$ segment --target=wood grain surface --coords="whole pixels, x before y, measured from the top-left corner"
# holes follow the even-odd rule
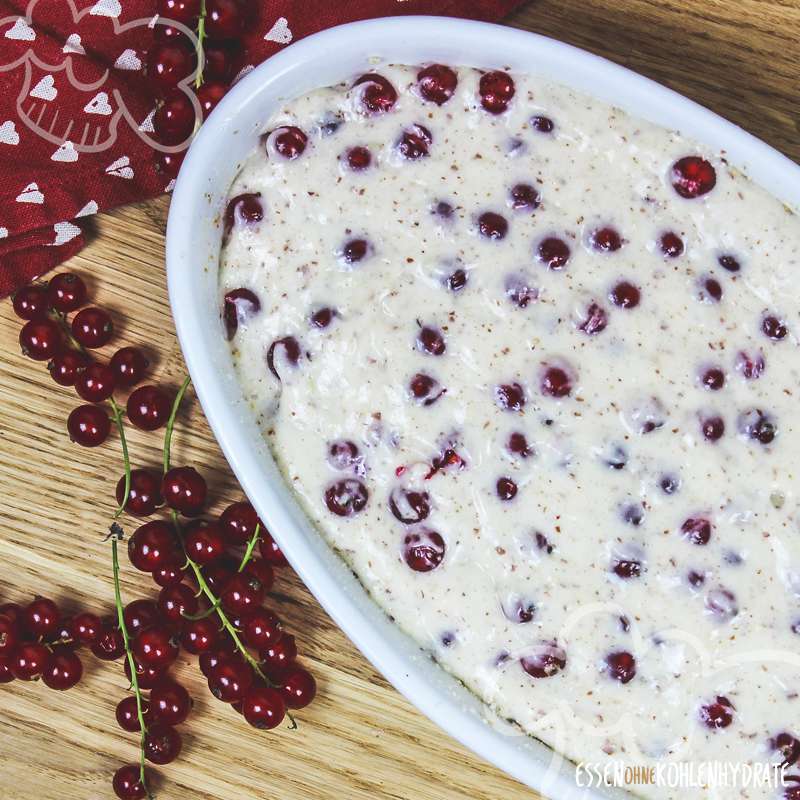
[[[261,733],[249,728],[235,712],[211,698],[195,664],[182,655],[175,672],[194,694],[195,712],[184,727],[184,751],[177,762],[163,769],[156,789],[159,800],[194,797],[215,800],[295,799],[518,800],[536,796],[456,744],[411,707],[364,660],[289,570],[280,575],[271,603],[297,638],[304,663],[317,675],[320,689],[316,703],[299,714],[300,730]],[[0,304],[0,600],[23,601],[37,592],[56,597],[69,612],[82,607],[108,613],[113,601],[109,545],[101,542],[113,508],[113,488],[121,469],[116,436],[94,451],[71,445],[65,433],[65,417],[77,401],[71,391],[53,385],[44,366],[21,358],[17,342],[19,326],[8,301]],[[538,0],[517,11],[508,22],[574,43],[651,76],[716,110],[798,160],[800,156],[800,1],[792,0]],[[127,690],[120,664],[103,664],[87,656],[85,681],[68,693],[56,693],[37,683],[0,686],[0,796],[5,800],[89,800],[112,797],[110,777],[117,766],[137,759],[136,737],[121,732],[114,722],[114,706]],[[153,378],[175,387],[185,373],[166,298],[163,258],[167,198],[105,214],[97,220],[93,243],[68,265],[86,277],[95,301],[113,311],[119,334],[114,342],[143,344],[154,358]],[[192,396],[174,442],[174,463],[196,464],[211,481],[214,511],[241,495]],[[159,435],[131,432],[130,443],[136,466],[158,466],[161,443]],[[123,594],[126,600],[155,594],[152,583],[123,560]]]

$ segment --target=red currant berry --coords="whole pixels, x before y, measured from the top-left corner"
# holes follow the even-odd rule
[[[161,587],[173,586],[177,584],[181,583],[187,572],[186,567],[183,566],[181,559],[176,557],[174,561],[170,561],[164,564],[152,571],[152,577],[155,583]]]
[[[190,529],[185,538],[185,546],[187,555],[198,564],[205,566],[221,558],[225,553],[225,543],[217,524],[210,523],[194,526]]]
[[[264,526],[260,524],[256,511],[249,502],[241,501],[228,506],[223,512],[219,520],[219,528],[227,542],[232,545],[246,545],[255,533],[256,526],[260,525],[260,533],[265,533]]]
[[[62,313],[67,313],[77,310],[85,303],[87,292],[84,282],[77,274],[65,272],[57,275],[51,279],[47,289],[47,296],[50,307]]]
[[[158,153],[157,166],[159,172],[168,178],[176,179],[186,155],[186,150],[178,153]]]
[[[506,73],[502,71],[495,71],[482,74],[479,83],[479,93],[481,100],[481,104],[485,110],[492,114],[500,114],[506,110],[515,93],[515,85],[513,79]]]
[[[161,490],[166,504],[172,508],[188,516],[199,514],[205,504],[207,496],[207,489],[206,482],[198,472],[192,467],[180,467],[170,469],[163,478]]]
[[[7,654],[0,651],[0,685],[6,684],[12,682],[15,678],[12,671],[12,664],[13,654]]]
[[[157,723],[149,726],[144,741],[144,750],[145,758],[154,764],[163,765],[170,763],[176,759],[181,751],[182,741],[180,734],[170,726]]]
[[[22,319],[28,321],[45,317],[48,313],[49,303],[47,286],[43,285],[29,285],[18,290],[13,296],[13,309],[15,314]]]
[[[184,620],[181,636],[181,644],[184,650],[193,655],[198,655],[215,649],[219,640],[219,622],[215,616],[194,620]]]
[[[0,605],[0,615],[7,617],[12,622],[18,625],[20,624],[21,617],[23,609],[19,604],[9,602]]]
[[[178,654],[178,648],[173,640],[171,631],[166,626],[153,626],[143,631],[133,640],[131,647],[133,654],[138,662],[144,667],[149,667],[154,669],[165,670],[172,664]]]
[[[259,579],[250,573],[239,572],[230,579],[221,592],[220,598],[223,608],[230,613],[237,616],[242,616],[254,611],[262,604],[266,593],[264,588]]]
[[[344,159],[351,170],[356,171],[363,171],[369,168],[372,161],[372,156],[369,148],[362,146],[356,146],[347,150],[344,155]]]
[[[223,702],[230,703],[241,700],[246,692],[253,684],[253,673],[249,665],[237,656],[229,656],[222,659],[212,669],[208,678],[209,689],[214,696]]]
[[[175,88],[180,82],[189,76],[194,67],[194,55],[187,46],[177,41],[160,43],[154,46],[149,53],[146,73],[151,87],[158,93],[165,95]]]
[[[288,707],[292,709],[300,709],[309,705],[313,700],[316,694],[316,682],[313,676],[306,670],[296,666],[287,672],[281,677],[281,692]]]
[[[110,367],[102,364],[90,364],[77,375],[75,382],[75,390],[82,399],[92,403],[100,403],[112,396],[115,386],[114,374]]]
[[[265,593],[268,593],[272,587],[274,580],[274,572],[268,563],[263,559],[254,558],[248,561],[242,573],[255,578],[260,582]]]
[[[11,656],[11,672],[16,679],[28,681],[36,680],[41,676],[50,653],[44,645],[37,642],[28,642],[20,644]]]
[[[135,695],[131,695],[124,698],[116,705],[115,716],[118,724],[124,731],[133,733],[141,730],[138,714],[138,710],[137,699]],[[149,715],[149,703],[147,699],[142,698],[142,711],[147,725]]]
[[[80,680],[83,674],[83,666],[79,656],[69,647],[57,647],[49,654],[42,671],[42,680],[48,688],[61,691],[67,690],[75,686]]]
[[[628,281],[621,281],[609,292],[609,299],[617,306],[624,309],[630,309],[635,308],[639,304],[641,296],[640,289]]]
[[[179,725],[187,719],[192,707],[192,700],[187,690],[180,684],[171,680],[164,680],[152,689],[149,700],[150,710],[150,718],[155,722],[169,726]]]
[[[222,82],[206,81],[197,91],[197,95],[201,108],[204,121],[210,115],[228,91],[228,85]]]
[[[99,659],[110,661],[118,659],[125,654],[125,648],[124,639],[121,630],[118,628],[116,619],[107,618],[102,621],[102,626],[96,638],[90,645],[91,652]]]
[[[676,232],[668,231],[661,234],[658,243],[662,254],[667,258],[676,258],[682,255],[685,249],[684,242]]]
[[[114,376],[116,386],[125,388],[133,386],[142,380],[149,365],[148,360],[140,349],[133,347],[125,347],[115,352],[109,363]]]
[[[369,114],[376,114],[391,111],[397,100],[397,92],[390,82],[384,77],[375,73],[367,73],[358,78],[354,83],[354,87],[361,86],[359,98],[361,106]]]
[[[147,791],[141,781],[140,764],[123,766],[115,772],[112,784],[115,795],[120,800],[143,800],[147,795]]]
[[[217,649],[202,653],[200,655],[198,662],[199,667],[203,675],[207,678],[211,675],[215,668],[225,660],[231,657],[231,648],[234,647],[232,640],[226,636],[226,641],[231,646],[227,649]]]
[[[163,145],[177,145],[186,141],[193,133],[196,122],[195,108],[186,93],[176,89],[167,94],[153,117],[153,125],[156,139]]]
[[[446,546],[444,540],[438,532],[425,528],[420,528],[415,533],[409,534],[405,537],[402,555],[407,565],[416,572],[428,572],[438,568],[445,556]]]
[[[539,133],[548,134],[554,130],[555,125],[552,119],[546,116],[536,115],[529,120],[532,128]]]
[[[307,146],[308,138],[304,131],[295,126],[285,126],[276,129],[268,135],[267,140],[268,152],[271,149],[284,158],[288,160],[294,160],[303,154]]]
[[[238,561],[227,556],[204,567],[204,574],[206,582],[213,592],[218,595],[231,578],[237,573],[238,567]]]
[[[152,572],[166,565],[173,565],[179,557],[178,546],[174,533],[169,524],[160,520],[149,522],[139,527],[128,540],[128,558],[136,569],[146,572]]]
[[[417,76],[418,89],[421,96],[426,100],[441,106],[451,98],[455,92],[458,80],[457,75],[450,67],[439,64],[433,64],[422,69]]]
[[[158,622],[158,607],[154,601],[146,599],[139,599],[131,602],[124,608],[123,617],[128,634],[132,638],[136,637],[142,631],[154,625]]]
[[[623,684],[629,683],[636,676],[636,662],[634,657],[628,651],[617,651],[609,654],[605,660],[606,666],[609,676]]]
[[[150,667],[143,667],[134,657],[134,662],[136,670],[137,682],[140,689],[149,690],[165,679],[166,670],[162,668]],[[129,659],[124,658],[124,673],[130,683],[132,680]]]
[[[125,505],[125,511],[133,516],[142,517],[149,516],[154,513],[155,509],[163,503],[161,492],[161,480],[156,472],[144,469],[136,469],[131,471],[128,500]],[[117,484],[115,494],[117,502],[121,504],[124,498],[125,484],[125,477],[121,476]]]
[[[205,31],[212,40],[229,39],[239,39],[244,31],[245,18],[242,12],[242,8],[236,0],[208,0],[206,10]]]
[[[488,211],[481,214],[478,219],[478,228],[481,235],[485,238],[498,241],[503,239],[507,235],[508,229],[508,222],[503,216],[494,212]]]
[[[561,671],[566,667],[567,657],[565,650],[555,642],[541,642],[533,648],[531,653],[521,658],[520,663],[523,670],[530,676],[538,679],[550,677]]]
[[[83,346],[91,349],[100,348],[109,342],[113,334],[113,323],[109,313],[97,307],[91,307],[81,310],[72,320],[72,335]]]
[[[20,616],[19,623],[22,629],[34,639],[46,639],[54,635],[58,632],[61,616],[59,609],[55,602],[50,599],[42,597],[37,597],[24,608]]]
[[[204,55],[205,59],[203,72],[204,80],[211,82],[221,82],[228,85],[234,76],[240,63],[240,59],[236,56],[235,43],[230,44],[222,42],[205,42]]]
[[[728,727],[733,721],[735,708],[731,702],[725,696],[717,696],[714,702],[708,704],[701,707],[699,714],[701,722],[711,729],[720,729]]]
[[[259,550],[262,557],[267,563],[273,567],[279,568],[288,566],[288,562],[277,544],[267,530],[263,528],[259,544]]]
[[[182,23],[188,27],[192,27],[201,13],[201,0],[159,0],[157,7],[158,14],[171,20]]]
[[[58,384],[62,386],[73,386],[81,373],[90,363],[88,357],[78,350],[70,349],[66,349],[53,357],[48,364],[48,369],[53,380]]]
[[[282,634],[282,630],[280,622],[276,615],[268,609],[258,608],[248,615],[243,622],[243,638],[248,645],[259,650],[265,649],[280,639]]]
[[[86,645],[90,645],[99,637],[102,626],[102,623],[99,617],[92,613],[84,612],[75,616],[72,622],[71,628],[74,640],[79,644]]]
[[[153,431],[165,425],[171,412],[171,399],[162,389],[153,385],[146,385],[133,391],[127,400],[127,416],[131,423],[142,430]]]
[[[37,361],[48,361],[53,358],[62,350],[64,343],[63,335],[57,323],[46,318],[32,320],[26,323],[21,330],[19,336],[19,342],[23,355]]]
[[[706,194],[712,190],[716,184],[716,172],[714,168],[708,161],[697,156],[686,156],[674,163],[671,169],[671,183],[677,194],[686,199],[693,199]]]
[[[158,609],[162,617],[169,622],[178,625],[182,623],[187,615],[193,615],[197,613],[199,608],[199,602],[192,588],[188,584],[180,583],[176,585],[163,588],[159,594],[158,601]]]
[[[264,686],[254,686],[247,691],[241,700],[242,713],[246,721],[252,726],[259,729],[272,729],[278,726],[284,718],[286,713],[286,704],[279,690]]]
[[[262,664],[266,671],[271,675],[283,674],[283,671],[295,661],[298,653],[295,638],[293,635],[284,632],[279,639],[260,651],[259,655]]]

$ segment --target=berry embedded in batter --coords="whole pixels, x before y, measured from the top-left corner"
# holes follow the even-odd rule
[[[709,193],[715,186],[717,181],[716,172],[710,162],[698,156],[687,156],[680,159],[673,164],[671,171],[671,183],[677,194],[686,199],[694,199]]]
[[[413,532],[406,535],[403,546],[403,558],[409,567],[416,572],[426,573],[434,570],[441,565],[445,555],[446,547],[444,540],[439,533],[431,529],[422,527]]]

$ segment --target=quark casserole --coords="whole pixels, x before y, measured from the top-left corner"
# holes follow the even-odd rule
[[[798,514],[800,351],[800,223],[796,215],[706,147],[564,87],[530,76],[462,67],[382,65],[376,72],[290,100],[265,123],[264,136],[231,187],[224,219],[220,304],[240,382],[283,473],[315,524],[393,621],[501,716],[575,761],[785,763],[800,782],[800,520]],[[695,789],[642,786],[635,790],[647,797],[732,797]],[[745,788],[736,797],[800,797],[800,783],[786,789]]]

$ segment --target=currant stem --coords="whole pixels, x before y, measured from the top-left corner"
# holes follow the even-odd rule
[[[198,70],[195,82],[195,89],[199,89],[203,85],[204,79],[204,75],[205,61],[203,44],[206,37],[205,29],[206,9],[206,0],[202,0],[201,5],[201,12],[198,20],[197,35],[197,44],[196,48],[198,63]]]
[[[72,347],[80,352],[90,360],[90,355],[84,346],[79,342],[75,338],[72,334],[71,328],[64,313],[56,310],[51,310],[51,314],[55,317]]]
[[[166,426],[163,453],[163,473],[165,474],[169,471],[170,465],[170,460],[171,442],[175,420],[184,395],[191,381],[190,377],[187,375],[182,384],[174,400],[169,419]]]
[[[124,465],[125,486],[124,487],[123,498],[114,514],[114,519],[117,519],[124,511],[129,498],[131,483],[131,466],[122,415],[122,411],[112,396],[109,400],[114,421],[119,433]]]
[[[124,618],[119,577],[119,565],[117,541],[117,536],[112,536],[112,561],[116,607],[119,625],[122,633],[126,654],[131,674],[131,683],[135,694],[137,707],[137,715],[140,726],[140,781],[145,790],[148,800],[154,800],[146,784],[145,765],[145,738],[147,733],[142,704],[142,697],[138,682],[136,667],[130,645],[130,641]]]
[[[238,568],[238,572],[242,572],[247,564],[250,560],[254,549],[260,538],[260,523],[258,523],[251,538]]]

